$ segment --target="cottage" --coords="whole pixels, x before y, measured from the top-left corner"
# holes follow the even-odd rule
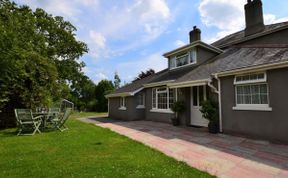
[[[147,120],[163,122],[171,122],[170,120],[174,115],[170,108],[175,101],[180,100],[185,101],[186,109],[185,113],[181,114],[181,125],[207,127],[208,121],[202,117],[200,110],[201,106],[201,102],[210,97],[216,98],[219,103],[220,109],[220,119],[219,123],[220,127],[220,132],[227,134],[234,134],[241,135],[274,141],[288,142],[288,37],[288,22],[269,25],[264,25],[262,5],[261,0],[249,0],[245,6],[246,28],[243,30],[227,36],[211,44],[207,44],[201,41],[201,31],[196,26],[190,33],[190,44],[184,46],[166,53],[163,55],[167,58],[168,68],[155,74],[133,83],[117,90],[113,93],[106,96],[109,98],[109,117],[128,121],[133,120]]]

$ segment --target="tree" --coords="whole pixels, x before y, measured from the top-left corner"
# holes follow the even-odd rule
[[[150,69],[144,72],[143,71],[139,74],[138,75],[133,81],[133,82],[136,81],[140,80],[149,76],[156,73],[155,72],[153,69]]]
[[[114,85],[115,89],[119,89],[120,88],[121,80],[117,72],[115,72],[114,79]]]
[[[7,0],[0,0],[0,48],[1,52],[0,59],[1,68],[0,83],[0,110],[7,111],[17,107],[25,107],[32,108],[43,105],[47,106],[51,104],[54,99],[61,98],[68,98],[70,90],[75,91],[83,78],[84,74],[82,70],[84,63],[80,62],[79,58],[88,51],[87,45],[75,39],[75,33],[76,29],[71,23],[66,21],[61,17],[55,17],[48,14],[42,9],[31,10],[28,6],[20,6]]]
[[[105,95],[109,94],[110,93],[114,90],[114,87],[112,81],[105,80],[101,80],[96,87],[95,93],[96,93],[97,104],[97,108],[96,111],[101,112],[107,112],[108,110],[108,101],[106,97],[105,99]]]

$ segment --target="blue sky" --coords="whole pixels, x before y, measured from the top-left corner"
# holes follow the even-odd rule
[[[202,40],[208,43],[212,42],[226,35],[245,28],[244,9],[244,4],[248,1],[244,0],[141,0],[39,0],[16,0],[15,3],[28,5],[34,9],[39,7],[54,15],[58,15],[62,16],[76,26],[77,30],[77,39],[86,42],[90,50],[88,54],[85,55],[80,59],[87,64],[83,71],[96,83],[103,79],[113,80],[114,73],[118,72],[122,81],[129,82],[135,78],[139,72],[151,68],[157,71],[167,68],[167,60],[161,56],[163,53],[184,45],[188,43],[188,34],[195,24],[202,30]],[[270,24],[284,21],[288,21],[288,13],[286,9],[288,5],[288,1],[278,0],[263,0],[265,24]]]

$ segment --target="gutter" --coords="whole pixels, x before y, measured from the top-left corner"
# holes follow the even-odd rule
[[[185,82],[174,83],[171,83],[167,85],[169,88],[180,88],[189,87],[196,86],[205,85],[210,81],[206,79],[202,80],[198,80]]]
[[[143,90],[145,88],[142,87],[132,92],[125,92],[121,93],[111,94],[105,95],[105,98],[122,97],[133,96],[137,93]]]
[[[174,55],[174,54],[182,52],[194,47],[200,46],[206,49],[208,49],[214,52],[219,54],[224,52],[223,51],[222,49],[221,51],[221,49],[211,45],[205,43],[199,40],[197,41],[196,41],[187,45],[181,47],[171,51],[163,54],[164,57],[168,58],[170,56]]]
[[[245,67],[238,69],[216,73],[213,75],[217,75],[219,77],[223,77],[227,76],[234,75],[244,74],[248,72],[259,72],[265,70],[270,70],[275,69],[284,68],[288,67],[288,61],[285,61],[283,62],[268,64],[259,65],[250,67]]]
[[[143,88],[148,88],[160,86],[166,86],[167,84],[167,86],[171,83],[175,81],[176,80],[166,80],[168,81],[158,82],[146,84],[142,85],[145,87]]]

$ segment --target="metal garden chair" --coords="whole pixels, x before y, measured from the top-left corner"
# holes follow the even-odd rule
[[[62,133],[63,131],[68,129],[65,125],[65,123],[69,117],[71,113],[72,109],[73,108],[66,108],[66,109],[63,115],[60,117],[52,119],[51,121],[54,126],[54,128],[56,128],[60,130]]]
[[[33,117],[32,112],[30,109],[16,109],[14,110],[15,114],[15,118],[16,116],[19,131],[17,135],[34,135],[36,132],[41,133],[41,132],[39,129],[40,126],[42,122],[42,116]],[[31,133],[23,133],[27,131],[33,132]]]
[[[48,111],[47,116],[46,114],[45,122],[47,122],[49,125],[49,123],[53,123],[52,120],[56,120],[59,119],[60,115],[60,108],[49,108]],[[46,123],[45,124],[44,122],[44,126],[46,126]]]

